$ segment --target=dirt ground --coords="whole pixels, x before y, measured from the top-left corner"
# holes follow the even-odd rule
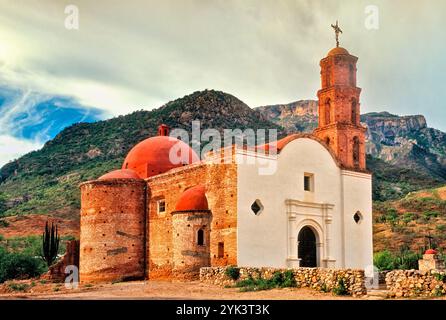
[[[240,292],[238,288],[224,288],[214,285],[204,284],[197,281],[193,282],[146,281],[137,281],[109,284],[87,285],[83,285],[76,289],[66,289],[64,284],[44,283],[37,281],[16,281],[6,283],[0,286],[0,299],[103,299],[151,299],[155,300],[160,299],[164,300],[169,299],[211,299],[224,300],[235,299],[260,300],[264,299],[277,300],[320,300],[343,299],[356,299],[348,296],[339,297],[332,294],[319,292],[306,288],[288,288],[254,292]],[[27,286],[26,288],[20,287],[20,284]]]

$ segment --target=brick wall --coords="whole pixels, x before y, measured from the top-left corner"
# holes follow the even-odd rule
[[[172,213],[175,209],[175,206],[181,195],[185,190],[198,184],[204,185],[206,189],[206,194],[212,215],[212,223],[210,229],[210,262],[212,266],[221,266],[237,263],[237,242],[236,238],[237,216],[237,178],[236,163],[224,164],[203,163],[196,165],[192,165],[178,169],[174,169],[166,173],[148,179],[148,219],[147,230],[148,236],[147,251],[148,275],[149,279],[162,278],[171,278],[173,266],[173,244]],[[157,210],[157,204],[160,199],[165,199],[166,213],[159,214]],[[224,246],[223,256],[218,256],[219,244]]]
[[[140,278],[144,277],[145,213],[146,184],[143,180],[123,179],[114,179],[110,180],[99,180],[87,182],[81,185],[80,250],[80,282],[117,281],[132,278]]]
[[[179,279],[199,279],[199,268],[210,266],[210,229],[212,221],[212,216],[210,211],[197,212],[189,211],[187,212],[174,212],[172,216],[173,230],[173,268],[172,277]],[[198,233],[200,229],[203,235],[203,241],[202,245],[198,245]]]

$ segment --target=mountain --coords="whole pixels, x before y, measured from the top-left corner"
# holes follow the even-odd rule
[[[32,152],[0,168],[0,234],[8,238],[23,235],[39,233],[48,216],[58,223],[63,234],[76,236],[79,230],[78,212],[80,205],[79,183],[96,178],[109,171],[120,167],[125,156],[134,145],[145,138],[156,135],[157,128],[160,123],[165,123],[174,128],[184,128],[190,133],[192,120],[200,120],[202,129],[215,128],[221,131],[225,128],[273,128],[278,130],[279,138],[287,133],[312,130],[317,124],[317,101],[303,100],[287,104],[260,107],[254,110],[232,95],[220,91],[207,90],[195,92],[150,111],[138,111],[131,114],[93,123],[77,123],[66,128],[45,144],[41,150]],[[382,201],[386,205],[393,205],[387,200],[398,199],[415,190],[428,189],[446,184],[445,165],[445,133],[428,127],[423,116],[399,116],[386,113],[370,113],[362,116],[362,121],[367,127],[367,166],[373,173],[373,196],[375,207],[379,209]]]
[[[428,243],[426,236],[432,236],[432,243],[435,247],[442,248],[446,247],[446,186],[440,188],[436,188],[410,193],[401,199],[375,204],[373,215],[374,222],[373,227],[375,251],[384,251],[382,250],[398,251],[402,248],[409,248],[415,252],[424,252]]]
[[[366,138],[367,166],[374,174],[373,192],[374,200],[396,199],[411,191],[438,186],[446,183],[446,133],[428,127],[425,119],[422,115],[406,116],[394,115],[386,112],[370,113],[361,115],[361,121],[367,128]],[[317,109],[317,101],[311,100],[302,100],[287,104],[264,106],[256,108],[268,119],[275,123],[284,127],[288,133],[301,132],[311,132],[317,125],[318,120]]]
[[[211,128],[222,130],[226,128],[275,128],[282,137],[284,133],[283,129],[269,121],[258,111],[252,109],[234,96],[218,91],[206,90],[196,92],[168,103],[157,109],[150,111],[138,111],[131,114],[93,123],[77,123],[63,130],[53,139],[47,142],[41,150],[32,152],[0,168],[0,216],[12,216],[5,219],[3,224],[11,224],[10,230],[16,224],[21,223],[25,233],[28,227],[31,231],[34,222],[45,223],[38,215],[47,215],[56,219],[61,226],[61,230],[70,230],[71,233],[78,232],[73,220],[78,220],[78,212],[80,205],[80,193],[78,187],[80,182],[96,178],[113,169],[120,168],[124,157],[135,144],[146,138],[156,135],[158,124],[165,123],[174,128],[182,128],[191,131],[191,120],[200,120],[202,129]],[[15,234],[8,234],[8,236],[19,235],[21,230],[17,230]],[[7,234],[6,230],[2,231],[0,223],[0,234]]]
[[[318,126],[318,102],[314,100],[300,100],[292,103],[263,106],[255,108],[268,119],[282,126],[288,134],[298,132],[311,132]]]

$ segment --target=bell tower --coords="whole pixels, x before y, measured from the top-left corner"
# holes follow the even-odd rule
[[[366,169],[365,156],[365,133],[366,129],[360,123],[360,105],[359,101],[361,89],[356,86],[356,63],[358,58],[350,54],[346,49],[339,47],[338,34],[342,32],[336,23],[334,27],[336,34],[337,46],[328,52],[328,55],[320,61],[321,73],[321,88],[317,93],[319,103],[318,110],[319,118],[318,127],[314,130],[313,134],[318,137],[331,148],[341,163],[345,168],[362,171]]]

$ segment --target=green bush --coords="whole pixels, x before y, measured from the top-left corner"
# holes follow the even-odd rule
[[[394,208],[389,208],[386,213],[386,221],[396,221],[398,218],[398,213],[396,209]]]
[[[28,284],[22,283],[12,283],[8,285],[9,288],[15,291],[26,291],[30,286]]]
[[[415,220],[416,216],[414,213],[404,213],[402,217],[402,221],[407,224],[407,223],[411,223],[410,222]]]
[[[230,279],[235,280],[235,281],[239,279],[240,275],[240,269],[236,267],[232,266],[229,266],[225,271],[225,275],[229,277]]]
[[[444,224],[439,224],[441,225],[437,225],[436,228],[437,230],[442,232],[446,230],[446,225]]]
[[[431,218],[435,218],[439,216],[441,214],[437,211],[427,211],[423,212],[423,218],[427,220],[430,220]]]
[[[435,273],[434,277],[438,280],[444,282],[446,282],[446,274],[436,273]]]
[[[381,252],[376,252],[374,255],[374,265],[381,271],[387,270],[404,269],[418,269],[418,261],[421,257],[421,255],[417,253],[411,251],[407,248],[401,248],[399,253],[394,254],[386,250]]]
[[[333,288],[333,294],[338,295],[348,295],[348,292],[344,279],[342,278],[338,280],[337,286]]]
[[[2,217],[6,212],[8,208],[7,208],[6,204],[6,200],[7,200],[5,195],[2,193],[0,193],[0,217]]]
[[[410,251],[406,249],[400,251],[400,253],[396,256],[395,261],[396,261],[395,265],[397,269],[401,269],[405,270],[412,269],[418,269],[418,260],[422,257],[417,253],[415,253]]]
[[[35,277],[40,275],[46,271],[44,263],[40,258],[38,258],[20,253],[11,253],[7,252],[4,248],[0,247],[0,283],[1,283],[7,280],[16,279],[23,279]]]
[[[389,270],[394,270],[395,268],[395,263],[394,258],[391,252],[390,252],[386,250],[384,251],[375,253],[374,256],[374,264],[380,271]]]
[[[255,279],[250,276],[248,279],[242,280],[236,283],[236,287],[239,287],[241,292],[253,291],[266,290],[277,288],[296,287],[297,285],[296,281],[294,277],[294,274],[292,270],[288,270],[284,272],[276,271],[270,279],[265,279],[261,278]]]

